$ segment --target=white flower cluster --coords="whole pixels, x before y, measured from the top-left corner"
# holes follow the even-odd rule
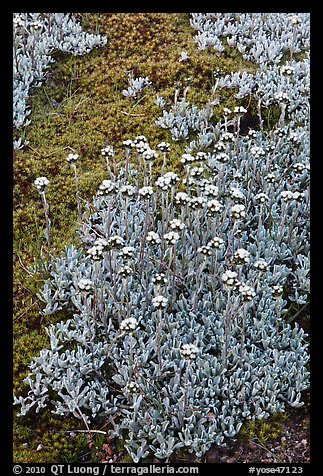
[[[164,234],[164,238],[165,242],[169,245],[174,245],[180,238],[180,237],[179,233],[174,231],[167,232],[169,233]]]
[[[135,193],[136,192],[136,188],[133,186],[129,184],[125,184],[127,185],[122,185],[120,188],[120,192],[128,197],[132,197]]]
[[[114,148],[112,146],[108,145],[106,147],[101,149],[101,155],[105,157],[110,157],[110,158],[114,157],[115,153]]]
[[[160,244],[161,243],[161,239],[157,232],[151,231],[150,231],[147,233],[147,237],[146,240],[149,244],[154,245]]]
[[[167,284],[168,281],[165,274],[163,273],[158,273],[153,276],[152,281],[153,283],[159,285],[163,285]]]
[[[178,219],[174,219],[170,221],[169,225],[172,231],[176,231],[179,232],[185,229],[185,224]]]
[[[123,320],[120,325],[120,330],[123,332],[127,332],[131,333],[137,330],[139,326],[137,319],[132,317],[130,317]]]
[[[78,288],[82,291],[89,292],[93,289],[93,282],[90,280],[85,278],[81,278],[78,282],[77,284]]]
[[[205,256],[211,256],[212,254],[212,248],[208,245],[203,245],[197,249],[197,251]]]
[[[193,344],[184,344],[181,348],[181,350],[180,351],[183,358],[190,361],[195,360],[197,356],[199,351],[198,347]]]
[[[99,187],[97,194],[100,196],[107,196],[113,194],[117,192],[117,184],[112,181],[108,179],[104,179]]]
[[[254,262],[254,267],[260,271],[264,272],[267,271],[269,266],[267,262],[263,259],[260,259]]]
[[[215,238],[211,238],[213,239],[209,241],[208,246],[214,249],[220,249],[224,244],[224,240],[222,238],[218,237],[214,237]]]
[[[235,271],[227,270],[227,271],[223,273],[221,278],[224,285],[230,288],[231,287],[233,287],[237,285],[238,281],[237,279],[238,275]]]
[[[219,141],[218,146],[219,144],[227,142],[228,143],[233,142],[235,141],[235,137],[233,133],[228,132],[224,132],[221,136],[220,143]]]
[[[159,143],[157,146],[157,147],[161,152],[166,153],[164,152],[169,152],[171,149],[170,143],[166,142],[162,141],[164,142]]]
[[[124,243],[124,239],[120,236],[118,235],[114,235],[109,238],[107,242],[107,246],[109,250],[115,249],[119,249],[123,247]]]
[[[268,195],[262,192],[259,193],[255,195],[255,200],[261,204],[267,203],[269,200],[269,199]]]
[[[215,158],[219,163],[224,164],[229,162],[230,158],[226,153],[218,153]]]
[[[207,200],[206,198],[202,196],[197,196],[199,197],[192,197],[189,202],[189,205],[192,210],[197,210],[202,209],[206,206],[207,202]]]
[[[159,177],[156,182],[156,186],[162,190],[163,191],[167,191],[171,189],[179,180],[179,178],[177,174],[173,172],[168,172],[164,175]]]
[[[206,204],[207,208],[207,213],[212,216],[222,211],[223,207],[223,204],[219,201],[217,199],[213,199],[209,201],[208,200]]]
[[[257,158],[265,156],[265,149],[264,151],[261,147],[255,146],[253,147],[251,147],[250,152],[255,158]]]
[[[239,248],[234,254],[234,258],[237,264],[246,264],[249,262],[250,258],[250,253],[246,250],[242,248]]]
[[[130,246],[126,246],[121,249],[119,253],[119,256],[125,259],[129,259],[133,257],[135,250],[135,248]]]
[[[239,291],[242,296],[244,301],[253,301],[256,296],[256,294],[255,290],[251,286],[244,284],[240,284],[239,289]]]
[[[47,189],[50,182],[49,181],[46,177],[39,177],[35,179],[34,184],[37,189],[40,193],[45,193]]]
[[[143,151],[142,155],[144,159],[144,160],[153,162],[154,160],[158,158],[158,153],[154,150],[149,148]]]
[[[125,278],[131,276],[133,272],[132,268],[126,265],[120,269],[118,273],[121,277]]]
[[[232,217],[236,219],[240,219],[245,218],[246,214],[245,210],[245,206],[241,204],[237,204],[231,207],[231,213]]]
[[[273,285],[272,288],[272,296],[277,299],[281,297],[283,293],[283,287],[279,285]]]
[[[185,205],[189,203],[190,201],[190,199],[187,193],[185,192],[177,192],[175,196],[175,200],[176,204],[181,205]]]
[[[181,163],[185,164],[184,165],[195,162],[196,160],[194,156],[188,153],[183,153],[181,159]]]
[[[75,164],[78,160],[79,156],[79,154],[74,154],[70,153],[67,157],[66,159],[71,165]]]
[[[94,261],[98,261],[102,259],[104,253],[108,248],[108,243],[105,239],[99,238],[97,239],[96,239],[92,247],[90,247],[87,251],[88,256],[92,258]]]
[[[199,177],[203,174],[204,170],[204,168],[202,167],[192,167],[194,168],[190,169],[190,175],[193,177]]]
[[[152,298],[152,303],[155,308],[159,310],[165,309],[167,305],[168,301],[163,295],[158,295]]]
[[[213,150],[215,151],[213,152],[217,152],[217,153],[226,151],[226,144],[222,141],[217,142],[214,146]]]
[[[281,192],[281,197],[283,201],[292,201],[290,200],[302,201],[305,197],[303,192],[297,192],[299,191],[293,192],[292,192],[288,190],[286,191]]]
[[[245,197],[243,193],[239,188],[235,187],[231,187],[231,188],[229,192],[231,198],[238,201],[242,201],[246,198]]]
[[[145,198],[143,199],[148,199],[154,195],[154,191],[152,187],[150,186],[145,186],[141,188],[140,188],[138,192],[140,197]]]
[[[206,181],[201,184],[202,191],[203,189],[203,194],[208,198],[216,198],[218,195],[219,191],[218,187],[207,181]]]

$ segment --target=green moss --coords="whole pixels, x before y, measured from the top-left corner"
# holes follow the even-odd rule
[[[288,418],[288,415],[283,413],[277,413],[268,419],[254,420],[250,420],[243,424],[238,436],[239,440],[244,440],[257,439],[262,445],[269,441],[277,438],[282,435],[283,429],[283,425],[284,421]]]

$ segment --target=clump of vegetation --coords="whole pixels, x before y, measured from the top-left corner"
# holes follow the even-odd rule
[[[309,240],[307,224],[309,211],[308,174],[309,138],[305,108],[296,125],[281,95],[279,118],[269,128],[263,127],[260,108],[254,130],[246,127],[246,118],[254,96],[239,101],[227,90],[219,97],[219,89],[237,87],[228,77],[230,63],[228,59],[222,83],[217,80],[215,62],[221,69],[228,57],[196,51],[188,27],[188,16],[180,14],[101,14],[96,25],[105,30],[119,22],[121,28],[110,30],[109,53],[97,49],[87,61],[79,58],[61,60],[50,83],[34,98],[32,110],[38,126],[32,130],[29,149],[16,152],[16,171],[28,164],[35,171],[22,198],[16,193],[16,235],[23,248],[16,251],[20,262],[39,256],[28,272],[39,280],[38,297],[46,304],[42,312],[51,346],[42,346],[46,336],[41,332],[39,357],[34,357],[26,381],[29,391],[18,382],[15,400],[24,415],[34,408],[37,413],[51,405],[56,415],[72,415],[89,433],[98,420],[113,428],[112,437],[121,439],[134,462],[151,455],[168,460],[177,449],[184,448],[201,458],[213,442],[220,446],[226,437],[235,437],[245,420],[262,419],[285,409],[285,404],[301,406],[301,393],[308,385],[306,334],[297,324],[287,324],[284,317],[293,302],[306,306],[309,283],[308,272]],[[127,92],[129,70],[132,77],[149,78],[150,86],[139,91],[139,99]],[[33,194],[31,184],[38,177],[35,184],[43,200],[43,211],[30,204],[25,212],[24,207]],[[172,29],[179,29],[178,50],[161,48],[171,37]],[[148,53],[143,68],[138,67],[145,42],[155,54],[153,61]],[[39,225],[42,212],[47,216],[46,233],[40,247]],[[121,32],[129,34],[130,58],[122,49]],[[238,54],[236,64],[248,69],[250,77],[257,74],[253,65],[245,65]],[[26,226],[30,226],[30,238],[38,236],[38,245],[24,240]],[[43,147],[44,125],[53,149]],[[17,334],[19,341],[25,320],[21,316]],[[55,258],[44,263],[44,248]],[[199,88],[207,76],[210,88]],[[96,193],[92,203],[81,198]],[[71,212],[79,226],[70,226]],[[68,241],[76,242],[58,255]],[[36,151],[32,161],[27,157],[31,150]],[[296,93],[300,81],[291,82]],[[24,282],[16,286],[21,296]],[[27,185],[18,182],[16,192]],[[104,69],[108,57],[110,64],[108,72]],[[89,134],[77,134],[86,127]],[[158,32],[161,44],[153,39]],[[65,177],[56,174],[64,169]],[[91,14],[82,18],[90,22]]]

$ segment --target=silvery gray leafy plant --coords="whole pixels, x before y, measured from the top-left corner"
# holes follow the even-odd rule
[[[247,109],[239,104],[231,111],[223,107],[221,122],[212,125],[213,111],[207,107],[199,110],[184,98],[164,113],[158,125],[170,129],[174,140],[186,138],[192,140],[178,159],[182,173],[169,171],[168,160],[172,145],[165,142],[151,146],[144,135],[123,141],[124,163],[112,170],[107,159],[108,179],[104,180],[92,202],[87,204],[80,230],[81,246],[68,246],[60,257],[51,263],[50,277],[39,295],[47,316],[65,308],[68,318],[47,328],[49,344],[31,363],[24,396],[14,396],[14,403],[21,406],[20,415],[50,407],[58,416],[73,414],[89,426],[95,417],[110,423],[116,438],[122,438],[133,461],[138,462],[152,452],[156,457],[167,461],[175,451],[183,448],[201,458],[213,443],[219,446],[228,438],[234,438],[245,420],[260,419],[285,410],[286,406],[302,406],[302,392],[309,387],[307,336],[297,323],[287,322],[286,314],[296,304],[303,307],[308,302],[310,241],[309,234],[309,123],[305,112],[297,122],[288,115],[271,130],[251,130],[242,136],[240,126]],[[164,158],[160,177],[154,181],[153,168],[159,153]],[[101,150],[104,156],[114,159],[115,151],[111,145]],[[227,28],[234,28],[234,14],[225,18]],[[198,14],[212,17],[198,20],[204,25],[218,14]],[[304,45],[295,33],[295,49]],[[281,71],[275,65],[271,70],[280,75]],[[291,93],[291,103],[297,99]]]
[[[82,29],[81,25],[70,13],[14,13],[13,18],[13,126],[18,130],[30,124],[28,117],[31,113],[27,101],[31,87],[39,87],[46,78],[46,71],[55,60],[52,54],[56,50],[75,55],[83,55],[89,52],[95,47],[104,46],[107,42],[107,38],[97,35],[85,33]],[[24,144],[21,138],[14,142],[14,148],[22,148]]]

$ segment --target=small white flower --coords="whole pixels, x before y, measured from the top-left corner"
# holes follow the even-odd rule
[[[157,146],[157,147],[160,151],[166,153],[164,152],[169,152],[171,149],[170,143],[166,142],[162,141],[164,142],[159,143]]]
[[[193,344],[185,344],[181,347],[180,351],[182,356],[185,360],[190,360],[188,361],[194,360],[197,356],[199,351],[198,347]]]
[[[165,309],[167,305],[168,301],[165,297],[161,295],[157,295],[152,299],[152,303],[155,308],[158,309]]]
[[[152,245],[156,245],[160,243],[161,243],[161,239],[157,233],[153,231],[149,231],[146,239],[148,243]]]
[[[295,191],[297,192],[293,192],[293,199],[300,202],[304,200],[305,198],[305,196],[303,192],[301,192]]]
[[[289,97],[286,93],[282,92],[277,92],[274,97],[277,102],[288,104],[290,101]]]
[[[205,256],[211,256],[212,254],[212,249],[211,247],[207,245],[204,245],[200,247],[197,250],[197,251]]]
[[[256,296],[256,292],[255,292],[254,288],[251,287],[245,284],[240,284],[239,289],[239,291],[242,296],[244,301],[252,301]]]
[[[156,273],[152,279],[152,282],[155,284],[159,285],[163,285],[167,284],[167,279],[164,273]]]
[[[144,159],[144,160],[149,161],[153,161],[158,158],[158,154],[155,150],[148,148],[150,149],[145,150],[142,155]]]
[[[70,153],[67,157],[66,160],[72,165],[76,163],[79,157],[79,154],[74,154]]]
[[[207,202],[207,199],[204,197],[200,196],[198,197],[192,197],[190,200],[189,205],[191,209],[196,210],[203,208],[204,208]]]
[[[134,251],[135,253],[135,249],[134,247],[126,246],[127,247],[123,247],[120,251],[119,256],[125,259],[129,259],[129,258],[133,257]]]
[[[247,109],[246,109],[242,106],[238,106],[234,108],[234,113],[238,115],[242,115],[246,113],[247,113]]]
[[[34,184],[37,189],[40,193],[45,193],[47,189],[50,182],[49,181],[46,177],[39,177],[35,179]]]
[[[251,138],[256,138],[257,134],[255,130],[251,129],[249,129],[248,136]]]
[[[127,184],[120,187],[120,191],[123,195],[124,194],[129,197],[133,196],[135,194],[136,188],[133,186],[129,184]]]
[[[244,194],[243,193],[240,189],[236,187],[232,187],[230,190],[230,197],[235,200],[242,200],[242,202],[245,198]]]
[[[195,157],[188,153],[184,153],[183,155],[182,153],[181,163],[185,164],[194,162],[196,161]]]
[[[172,231],[181,231],[185,228],[185,224],[178,219],[172,219],[169,224]]]
[[[218,195],[218,191],[219,193],[218,187],[214,185],[209,183],[205,183],[203,189],[203,193],[209,198],[216,198]]]
[[[208,244],[209,247],[214,249],[218,249],[224,245],[224,240],[219,237],[214,237]]]
[[[189,203],[190,199],[187,193],[183,192],[177,192],[175,196],[175,200],[176,204],[183,205]]]
[[[207,211],[208,215],[213,215],[219,213],[223,208],[223,204],[216,199],[211,199],[213,200],[207,201],[206,205],[207,207]]]
[[[150,186],[145,186],[141,188],[140,188],[138,192],[140,197],[145,198],[150,198],[154,193],[153,188]]]
[[[109,145],[108,144],[105,148],[101,149],[101,155],[105,157],[114,157],[115,153],[113,147]]]
[[[245,207],[245,206],[241,204],[237,204],[231,207],[231,214],[233,218],[238,219],[244,218],[246,216]]]
[[[81,278],[78,282],[77,285],[80,290],[83,291],[89,292],[90,291],[93,289],[93,282],[90,280],[85,278]]]
[[[279,127],[274,130],[274,134],[281,138],[287,135],[287,131],[284,129]]]
[[[164,239],[168,245],[174,245],[180,238],[180,237],[179,233],[172,231],[170,231],[164,235]]]
[[[123,320],[120,325],[120,330],[124,332],[133,332],[137,330],[138,328],[138,323],[137,319],[133,318],[134,317],[130,317]]]
[[[134,144],[132,140],[128,139],[126,140],[124,140],[123,143],[124,147],[130,149],[128,148],[133,148],[134,146]]]
[[[230,161],[228,160],[230,159],[228,155],[224,153],[218,153],[215,157],[215,161],[216,159],[219,163],[224,164]]]
[[[108,243],[105,239],[99,238],[97,239],[96,239],[92,247],[87,250],[87,254],[94,260],[96,261],[100,260],[103,256],[103,254],[107,249],[109,244]]]
[[[280,298],[282,296],[283,292],[283,287],[279,285],[273,285],[272,288],[272,296],[275,298]]]
[[[255,200],[261,203],[261,204],[265,203],[269,201],[269,197],[265,193],[261,192],[259,193],[255,196]]]
[[[221,278],[223,282],[226,286],[231,287],[236,286],[237,282],[237,273],[233,271],[227,270],[222,276]]]
[[[218,142],[216,142],[218,143],[214,145],[214,151],[217,152],[224,152],[226,150],[226,146],[224,142],[220,141]]]
[[[282,200],[286,201],[290,201],[294,199],[294,193],[288,190],[286,191],[281,192],[281,196]]]
[[[260,271],[264,271],[263,272],[267,271],[267,270],[269,266],[267,262],[263,259],[261,258],[254,263],[254,267]]]
[[[97,194],[101,196],[106,196],[117,192],[117,187],[116,183],[115,183],[110,180],[103,180],[103,181],[99,187]]]
[[[276,175],[272,173],[268,173],[270,174],[267,174],[264,178],[267,183],[275,183],[276,179]]]
[[[163,191],[167,191],[169,190],[178,182],[179,178],[177,174],[172,172],[167,172],[164,176],[160,176],[157,180],[155,185]]]
[[[242,248],[240,248],[234,253],[234,257],[237,263],[242,264],[246,264],[250,261],[249,260],[250,253],[246,250]]]
[[[193,177],[199,177],[203,174],[204,170],[204,168],[202,167],[193,167],[190,171],[190,175]]]
[[[120,269],[118,273],[121,277],[125,278],[131,275],[132,273],[132,269],[128,266],[126,265],[124,266]]]
[[[287,65],[283,65],[280,69],[281,74],[285,75],[285,76],[289,77],[293,75],[295,71],[295,68],[291,66]]]
[[[201,162],[206,161],[208,156],[205,152],[201,151],[200,151],[198,152],[197,152],[196,156],[196,160]]]
[[[232,112],[229,108],[225,107],[223,109],[223,114],[225,117],[231,114]]]
[[[300,17],[299,17],[295,15],[296,16],[291,16],[290,21],[291,19],[291,23],[294,25],[298,25],[297,24],[301,23],[301,21]]]
[[[229,132],[224,132],[221,137],[220,142],[233,142],[235,141],[235,137],[234,134],[233,134]]]
[[[124,239],[118,235],[114,235],[108,239],[107,245],[110,250],[115,249],[120,249],[124,244]]]
[[[260,147],[256,146],[252,147],[251,146],[250,153],[256,158],[257,158],[265,156],[265,150]]]

